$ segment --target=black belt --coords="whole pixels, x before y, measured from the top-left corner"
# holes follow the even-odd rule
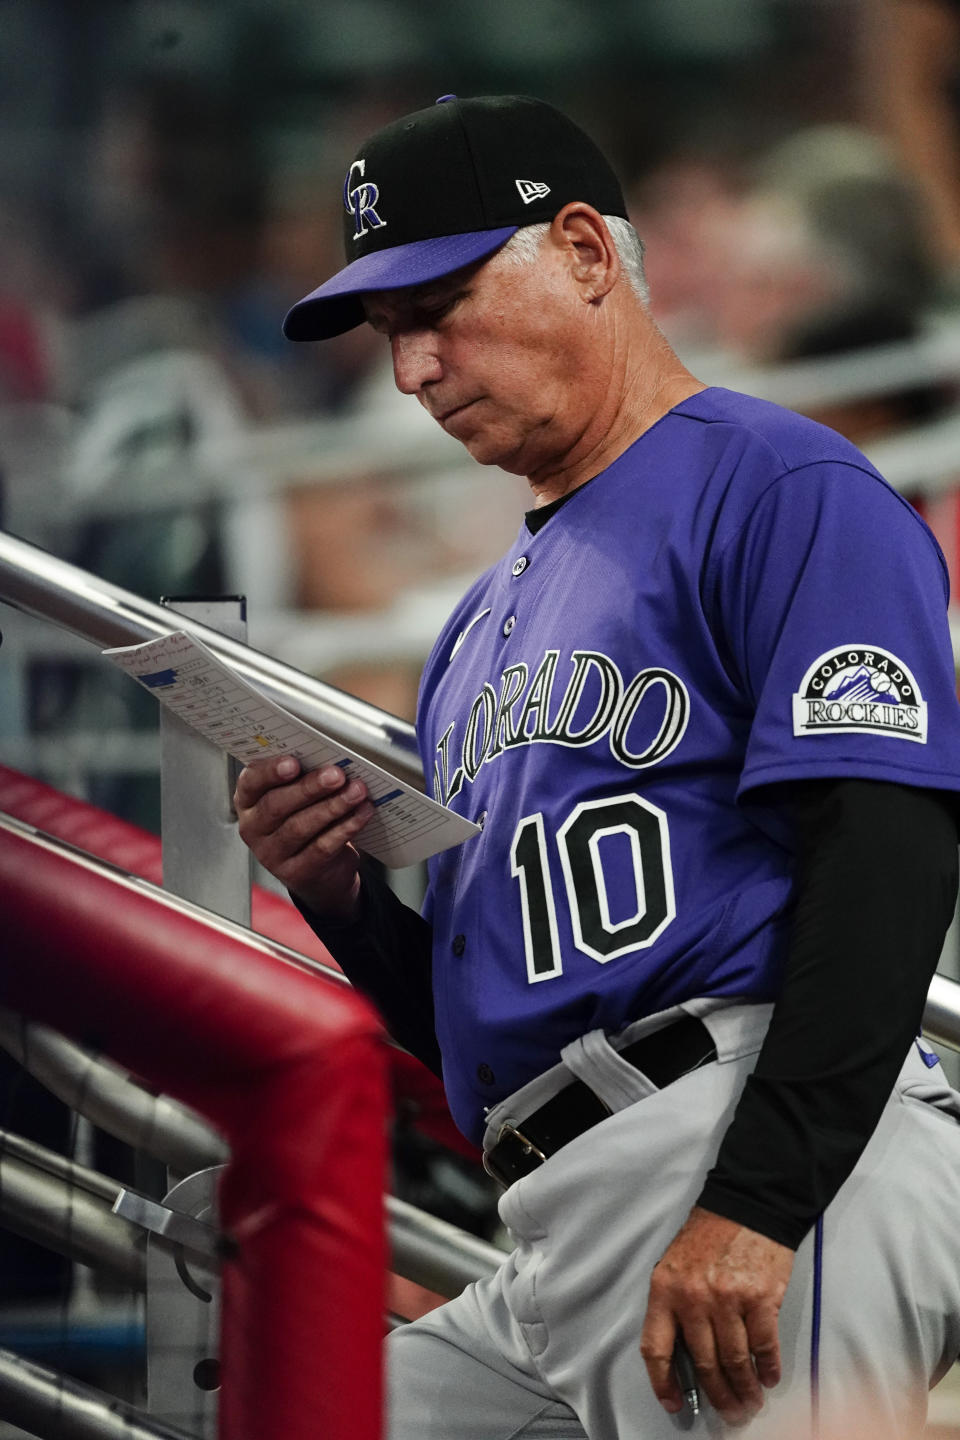
[[[613,1112],[582,1080],[574,1079],[522,1122],[522,1128],[504,1124],[495,1143],[484,1157],[484,1168],[505,1187],[536,1169],[561,1148]],[[619,1052],[621,1057],[646,1075],[659,1089],[717,1058],[716,1046],[705,1024],[695,1017],[687,1016],[635,1041]]]

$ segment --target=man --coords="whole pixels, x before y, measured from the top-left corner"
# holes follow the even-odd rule
[[[395,1036],[442,1075],[454,1115],[505,1187],[500,1209],[517,1247],[497,1276],[392,1338],[391,1435],[413,1437],[658,1437],[691,1424],[695,1384],[706,1402],[697,1424],[709,1434],[750,1420],[755,1434],[842,1424],[849,1405],[906,1435],[922,1428],[926,1389],[960,1351],[960,1268],[952,1239],[960,1187],[960,1101],[917,1036],[925,996],[955,901],[960,739],[942,557],[918,517],[840,436],[776,407],[699,384],[670,349],[647,312],[639,250],[615,175],[593,143],[563,115],[533,99],[445,99],[373,135],[350,165],[344,191],[348,266],[292,309],[284,325],[291,339],[323,338],[366,320],[391,344],[396,381],[478,460],[527,478],[534,500],[514,548],[472,587],[442,632],[424,673],[417,730],[435,797],[483,825],[481,836],[434,859],[423,917],[406,910],[360,861],[354,843],[373,811],[361,785],[332,767],[302,776],[293,757],[246,769],[236,791],[241,834],[290,892],[357,985],[375,998]]]

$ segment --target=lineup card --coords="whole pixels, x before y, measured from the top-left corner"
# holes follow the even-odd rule
[[[388,866],[396,868],[412,865],[479,833],[479,827],[409,786],[385,770],[302,721],[278,705],[220,661],[208,647],[182,630],[142,644],[108,649],[101,652],[209,740],[245,764],[260,758],[293,754],[307,771],[330,763],[364,782],[377,812],[355,838],[355,844]]]

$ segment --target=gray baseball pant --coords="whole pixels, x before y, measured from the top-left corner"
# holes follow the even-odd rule
[[[765,1033],[770,1006],[695,1001],[629,1027],[612,1042],[593,1031],[565,1049],[562,1063],[495,1108],[489,1118],[486,1143],[493,1143],[503,1122],[518,1124],[574,1075],[587,1082],[615,1112],[504,1192],[499,1212],[516,1246],[496,1275],[466,1289],[460,1297],[389,1337],[389,1440],[675,1440],[679,1433],[716,1437],[728,1429],[704,1399],[700,1415],[669,1416],[654,1399],[638,1349],[651,1271],[696,1201]],[[838,1440],[917,1436],[923,1430],[927,1392],[960,1353],[960,1094],[950,1089],[939,1065],[928,1065],[919,1046],[912,1046],[891,1099],[856,1169],[799,1251],[780,1317],[783,1376],[756,1419],[737,1432],[751,1440]],[[615,1050],[686,1011],[701,1015],[717,1043],[718,1060],[659,1090]]]

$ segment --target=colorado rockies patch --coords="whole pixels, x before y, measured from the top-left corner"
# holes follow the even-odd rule
[[[843,733],[849,731],[873,733],[927,743],[927,709],[911,671],[895,656],[874,646],[850,645],[826,652],[817,658],[805,673],[797,693],[793,694],[793,729],[796,736]]]

